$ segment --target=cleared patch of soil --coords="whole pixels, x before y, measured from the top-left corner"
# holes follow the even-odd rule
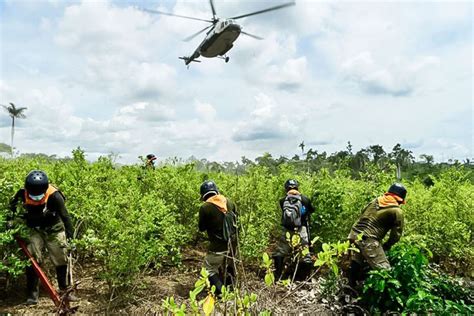
[[[107,284],[98,278],[100,269],[98,265],[90,262],[75,266],[75,279],[81,282],[76,293],[80,300],[70,305],[79,307],[77,314],[93,314],[154,315],[163,313],[162,302],[166,297],[173,296],[178,304],[184,303],[188,305],[189,291],[194,288],[194,283],[198,278],[205,252],[193,250],[186,250],[181,268],[163,268],[143,275],[136,287],[119,297],[126,297],[120,301],[116,299],[112,299]],[[305,283],[295,283],[292,288],[286,288],[282,286],[266,287],[263,281],[263,274],[250,270],[240,274],[240,292],[253,293],[258,294],[258,300],[254,308],[254,312],[268,310],[278,314],[331,314],[339,312],[336,304],[322,303],[320,282],[316,279]],[[25,278],[23,276],[10,282],[7,287],[0,288],[0,315],[10,314],[36,315],[57,313],[54,305],[45,292],[41,290],[39,302],[36,306],[25,306]],[[54,276],[54,272],[50,268],[47,275]],[[228,311],[234,310],[231,302]],[[55,281],[53,276],[50,280]]]

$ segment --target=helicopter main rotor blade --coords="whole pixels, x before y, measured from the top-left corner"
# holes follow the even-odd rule
[[[203,19],[192,17],[180,15],[173,14],[171,13],[148,9],[144,8],[140,8],[140,10],[150,13],[157,14],[172,16],[177,17],[189,19],[213,23],[213,21],[211,20]]]
[[[196,33],[195,33],[192,35],[183,39],[183,41],[187,42],[191,40],[208,29],[213,26],[211,25],[208,26],[201,30]]]
[[[268,8],[263,10],[261,10],[246,14],[233,17],[229,18],[232,19],[238,19],[254,15],[260,14],[271,11],[280,9],[291,6],[295,5],[295,1],[291,2]]]
[[[258,36],[242,31],[240,33],[248,36],[258,40],[263,40],[264,38]]]
[[[213,0],[210,0],[210,4],[213,15],[213,19],[216,20],[216,11],[214,5]]]

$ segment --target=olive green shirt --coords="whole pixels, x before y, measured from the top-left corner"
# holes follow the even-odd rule
[[[349,239],[357,240],[357,235],[362,233],[364,237],[376,239],[381,242],[390,229],[390,235],[388,241],[382,246],[387,250],[401,238],[404,226],[404,220],[403,213],[399,206],[394,206],[394,205],[383,207],[379,206],[377,198],[365,207],[359,220],[353,225]]]

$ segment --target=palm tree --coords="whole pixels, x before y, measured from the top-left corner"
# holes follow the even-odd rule
[[[13,145],[14,135],[15,119],[22,119],[26,118],[26,116],[23,112],[28,108],[24,107],[17,108],[13,103],[9,103],[10,105],[11,106],[1,105],[7,112],[12,119],[11,134],[11,155],[13,159]]]
[[[298,147],[300,147],[302,151],[302,159],[304,155],[304,149],[305,145],[303,140],[299,145]]]

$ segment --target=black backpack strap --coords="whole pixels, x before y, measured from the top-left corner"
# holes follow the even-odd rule
[[[66,201],[66,197],[62,191],[55,185],[52,185],[62,197],[64,201]]]

